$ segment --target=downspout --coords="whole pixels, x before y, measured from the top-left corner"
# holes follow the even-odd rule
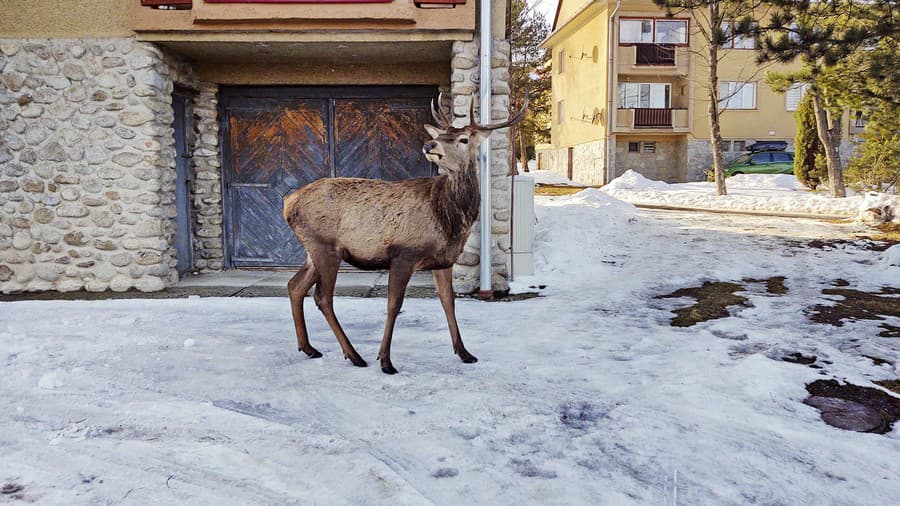
[[[614,45],[615,22],[615,18],[620,7],[620,0],[617,0],[615,8],[609,17],[608,36],[608,52],[609,54],[607,68],[607,96],[606,119],[606,136],[604,151],[604,170],[606,174],[604,183],[607,184],[612,180],[613,173],[609,163],[610,157],[610,149],[612,137],[612,127],[613,85],[614,56],[617,51],[617,46]]]
[[[480,184],[481,192],[480,221],[480,285],[479,296],[483,299],[491,299],[493,295],[492,278],[491,176],[490,157],[490,135],[481,142],[479,149]],[[480,21],[479,25],[480,41],[480,76],[479,83],[480,105],[480,123],[487,126],[491,121],[491,67],[492,45],[491,0],[480,0]]]

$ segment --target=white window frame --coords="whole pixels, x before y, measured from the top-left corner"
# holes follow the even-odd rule
[[[722,29],[725,35],[725,41],[721,47],[729,49],[750,50],[755,50],[757,46],[756,44],[756,40],[750,37],[745,37],[741,35],[733,35],[733,31],[734,21],[724,21],[722,24]]]
[[[688,46],[690,37],[690,18],[633,18],[627,17],[619,19],[619,45],[650,44],[670,44],[676,46]],[[682,42],[662,41],[658,41],[657,26],[657,22],[680,22],[684,24],[684,39]],[[629,22],[642,22],[640,23],[650,22],[651,26],[651,30],[649,33],[649,40],[627,40],[623,39],[623,24]],[[640,31],[642,37],[646,32]]]
[[[785,91],[785,111],[796,111],[800,103],[810,87],[810,85],[805,83],[794,83]]]
[[[617,109],[624,109],[647,108],[660,109],[671,109],[671,98],[672,92],[670,83],[619,82],[617,90]],[[658,100],[660,95],[654,95],[654,89],[659,90],[660,86],[664,91],[662,107],[658,106],[654,106],[654,96]],[[646,87],[647,95],[647,103],[646,107],[641,104],[642,94],[643,90],[642,87]]]
[[[726,81],[719,81],[719,108],[722,110],[753,110],[757,109],[757,82]],[[746,96],[748,88],[751,92],[749,99]]]

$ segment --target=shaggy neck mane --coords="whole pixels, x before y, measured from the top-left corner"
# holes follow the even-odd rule
[[[460,239],[464,240],[472,225],[478,217],[480,205],[480,195],[477,171],[473,168],[474,164],[470,163],[469,166],[443,177],[432,196],[432,205],[440,224],[452,242]]]

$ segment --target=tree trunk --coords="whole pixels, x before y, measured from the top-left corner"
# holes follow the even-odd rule
[[[841,198],[846,196],[846,192],[843,175],[843,168],[839,152],[839,147],[841,132],[840,116],[830,118],[824,106],[822,96],[814,85],[810,91],[813,95],[817,130],[818,135],[825,149],[828,175],[833,197]]]
[[[517,127],[517,130],[520,148],[520,158],[523,168],[523,172],[530,172],[528,165],[528,161],[526,145],[525,133],[523,129]]]
[[[727,191],[725,181],[724,162],[722,150],[722,140],[720,128],[718,81],[717,67],[718,61],[718,46],[714,44],[709,44],[709,95],[708,114],[710,125],[711,144],[716,188],[716,195],[720,196],[727,195]],[[714,20],[718,19],[718,10],[710,3],[710,19]]]

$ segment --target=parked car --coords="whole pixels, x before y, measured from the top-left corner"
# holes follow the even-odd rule
[[[725,172],[726,178],[738,174],[793,174],[793,167],[794,153],[783,151],[763,151],[761,152],[754,152],[740,156],[726,165]]]

